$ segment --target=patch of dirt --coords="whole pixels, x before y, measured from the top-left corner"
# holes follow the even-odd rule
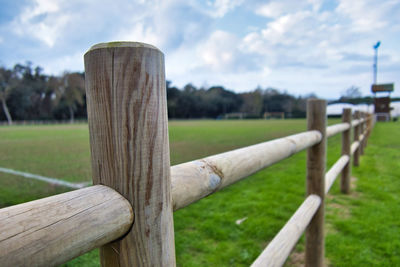
[[[294,251],[290,254],[289,259],[285,264],[284,266],[287,267],[305,267],[305,253],[304,251],[302,252]],[[325,258],[325,262],[324,265],[325,267],[329,267],[330,265],[329,259]]]
[[[331,234],[337,234],[338,232],[338,230],[330,223],[326,221],[325,222],[325,230],[324,228],[325,232],[324,230],[325,237],[328,233]]]
[[[354,198],[358,198],[360,194],[361,193],[356,192],[355,189],[357,188],[357,184],[358,178],[353,176],[350,179],[350,195]]]
[[[341,218],[345,219],[350,217],[350,210],[348,206],[337,203],[330,203],[329,206],[329,208],[333,208],[334,209],[336,214],[338,214]]]
[[[285,266],[288,267],[304,267],[305,265],[305,252],[299,252],[295,251],[290,254],[289,259],[286,263]]]

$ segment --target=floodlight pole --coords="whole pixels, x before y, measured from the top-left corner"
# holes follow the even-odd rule
[[[375,51],[374,59],[374,63],[373,68],[374,69],[373,84],[377,84],[377,72],[378,56],[378,49],[380,45],[380,41],[378,41],[373,47]]]

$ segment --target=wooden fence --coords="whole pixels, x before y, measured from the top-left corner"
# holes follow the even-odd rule
[[[63,263],[100,246],[100,261],[103,266],[175,266],[175,254],[173,220],[173,212],[201,199],[264,168],[307,148],[307,197],[297,211],[251,266],[281,266],[306,228],[306,266],[322,266],[324,258],[324,197],[338,175],[342,172],[341,189],[342,193],[349,193],[351,157],[355,166],[359,165],[359,155],[363,153],[373,122],[372,115],[356,112],[353,117],[350,109],[344,110],[342,123],[326,127],[326,102],[322,100],[309,100],[307,112],[308,131],[170,167],[164,65],[163,55],[156,47],[139,43],[108,43],[93,46],[85,55],[86,84],[93,178],[93,186],[54,196],[6,208],[0,210],[0,266],[51,266]],[[326,155],[326,139],[342,132],[342,155],[329,171],[325,173]],[[353,143],[350,142],[350,129],[354,129]]]

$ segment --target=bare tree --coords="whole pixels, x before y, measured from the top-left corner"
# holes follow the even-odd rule
[[[357,87],[353,85],[347,89],[342,93],[341,99],[347,99],[360,98],[362,95],[360,91],[359,87]]]
[[[79,73],[69,73],[65,72],[62,78],[62,86],[60,87],[62,91],[62,98],[69,110],[70,116],[70,122],[73,123],[74,121],[74,113],[76,109],[78,104],[82,105],[84,98],[84,80],[83,76]]]
[[[14,71],[5,69],[4,67],[0,67],[0,99],[2,106],[2,108],[4,112],[7,119],[9,125],[12,125],[12,118],[7,105],[7,100],[13,88],[13,87],[17,81],[17,79]]]

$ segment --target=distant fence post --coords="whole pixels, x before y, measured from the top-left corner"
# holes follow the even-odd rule
[[[360,148],[361,144],[360,142],[358,148],[354,151],[353,158],[353,166],[359,166]],[[359,141],[360,131],[360,124],[358,124],[358,125],[354,127],[354,131],[353,140],[354,142]],[[355,111],[354,116],[355,119],[358,120],[360,119],[360,113],[359,111]]]
[[[365,120],[366,118],[365,125],[365,133],[364,144],[364,148],[368,147],[367,146],[369,133],[369,118],[370,114],[369,113],[365,113]]]
[[[368,128],[368,113],[366,112],[364,112],[364,116],[365,120],[364,125],[364,136],[365,134],[364,143],[364,149],[366,148],[367,144]]]
[[[352,113],[351,109],[347,108],[343,110],[342,118],[342,122],[347,123],[350,125],[349,129],[343,132],[342,133],[342,155],[346,155],[349,156],[349,161],[343,169],[342,171],[341,180],[341,192],[347,194],[350,192],[350,185],[351,165],[351,161],[350,163],[351,155],[351,127]]]
[[[326,146],[326,100],[310,99],[307,104],[307,118],[308,130],[316,130],[322,133],[322,138],[321,142],[309,148],[307,152],[307,195],[314,194],[321,197],[321,204],[306,230],[306,257],[305,261],[307,267],[322,267],[324,264],[324,207],[325,185]]]
[[[366,147],[368,144],[368,140],[370,136],[373,125],[373,114],[369,114],[371,113],[367,114],[367,132]]]
[[[360,125],[360,135],[363,135],[364,137],[361,141],[360,139],[360,147],[359,145],[360,149],[359,151],[361,156],[362,154],[363,156],[364,152],[365,131],[365,121],[363,121]],[[365,114],[364,112],[360,112],[360,119],[363,120],[365,119]]]
[[[170,167],[164,57],[158,49],[150,45],[130,42],[119,42],[94,45],[85,55],[86,86],[90,135],[93,183],[106,185],[113,188],[125,197],[131,203],[135,216],[135,220],[131,230],[122,238],[100,248],[101,266],[175,266],[175,254],[170,175]]]

